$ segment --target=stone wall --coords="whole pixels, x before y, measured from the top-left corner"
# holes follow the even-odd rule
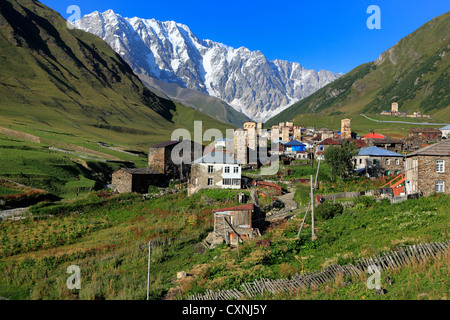
[[[419,191],[423,192],[423,196],[428,196],[436,192],[436,181],[444,181],[445,194],[450,194],[450,156],[417,156],[411,158],[416,158],[418,162],[417,178]],[[445,172],[442,173],[436,172],[436,160],[445,160]]]
[[[113,191],[116,191],[120,193],[128,193],[132,192],[132,175],[122,170],[121,170],[114,172],[112,175],[112,185]]]
[[[154,148],[150,147],[149,151],[148,162],[148,167],[156,172],[163,174],[165,173],[165,159],[166,155],[165,148]]]

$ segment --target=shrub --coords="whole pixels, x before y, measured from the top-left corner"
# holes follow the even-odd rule
[[[333,218],[334,216],[342,214],[344,209],[342,205],[339,203],[335,203],[335,204],[329,201],[325,201],[324,203],[319,206],[315,209],[315,217],[321,220],[327,220]]]

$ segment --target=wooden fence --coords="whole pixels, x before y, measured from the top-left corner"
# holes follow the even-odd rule
[[[393,251],[379,255],[375,255],[369,258],[361,258],[353,264],[349,264],[342,266],[334,264],[319,272],[299,275],[298,273],[290,279],[286,279],[270,280],[262,278],[254,281],[242,284],[241,289],[221,290],[216,291],[208,290],[203,294],[196,294],[189,296],[188,300],[218,300],[251,299],[262,295],[265,293],[272,293],[293,292],[300,289],[304,289],[321,285],[333,281],[339,274],[343,276],[359,277],[363,273],[367,272],[368,266],[377,266],[380,272],[385,271],[394,270],[408,265],[415,262],[427,261],[445,253],[448,249],[450,244],[450,240],[442,242],[438,242],[427,244],[422,244],[400,247],[397,251]]]

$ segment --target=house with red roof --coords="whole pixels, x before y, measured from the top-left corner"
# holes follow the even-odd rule
[[[383,139],[387,138],[383,135],[373,132],[372,132],[368,134],[363,137],[365,139]]]
[[[212,245],[216,245],[224,242],[229,245],[234,246],[238,245],[241,242],[257,237],[261,235],[259,229],[254,226],[258,226],[259,216],[259,209],[253,204],[244,204],[246,205],[235,206],[213,210],[214,216],[214,231],[207,237],[206,241]]]
[[[318,160],[324,160],[324,153],[326,149],[332,146],[339,147],[341,147],[341,143],[331,138],[328,138],[323,140],[317,144],[315,154],[315,158]]]

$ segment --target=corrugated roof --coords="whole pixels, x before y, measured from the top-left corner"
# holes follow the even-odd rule
[[[246,205],[236,206],[225,208],[217,209],[213,210],[214,213],[218,212],[231,211],[250,210],[254,210],[254,204],[244,204]]]
[[[324,140],[320,142],[319,141],[319,145],[340,145],[340,143],[336,141],[331,138],[328,138]]]
[[[196,159],[193,163],[209,163],[228,164],[241,164],[238,161],[222,152],[218,152],[214,151],[213,152],[206,154],[200,158]]]
[[[373,146],[374,147],[369,147],[361,149],[360,150],[358,154],[360,156],[382,156],[387,157],[391,156],[396,157],[404,157],[404,155],[397,153],[384,149]]]
[[[304,143],[300,142],[297,140],[293,140],[285,144],[287,146],[307,146]]]
[[[370,133],[364,136],[364,138],[369,139],[385,139],[386,137],[380,134],[375,133],[373,132]]]
[[[440,130],[450,130],[450,124],[446,126],[439,129]]]
[[[444,140],[444,141],[434,144],[428,146],[413,152],[407,155],[407,157],[409,157],[417,155],[422,155],[443,156],[450,156],[450,140]]]

